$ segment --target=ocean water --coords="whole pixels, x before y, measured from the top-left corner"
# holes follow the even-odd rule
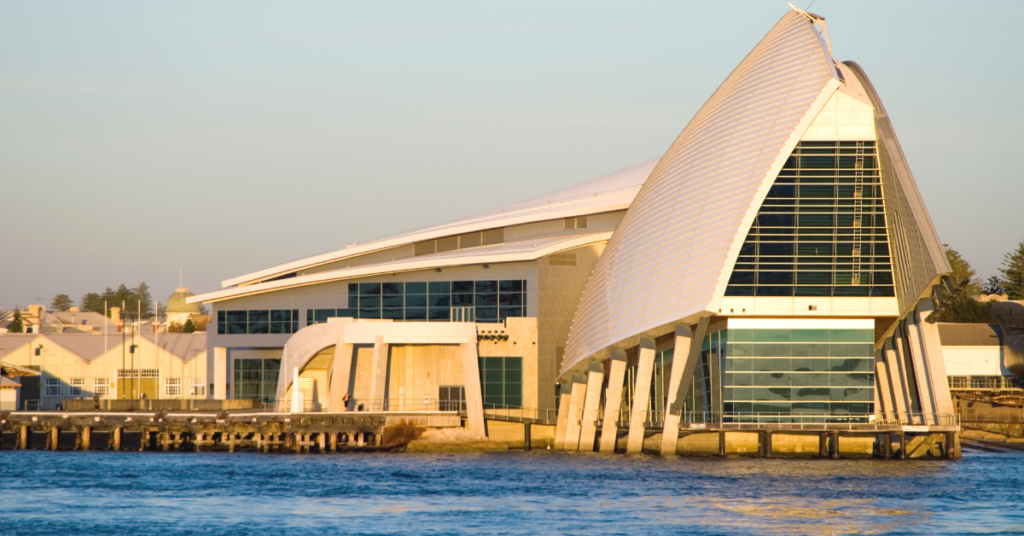
[[[1024,453],[966,452],[962,460],[938,461],[630,457],[556,453],[545,451],[468,455],[417,455],[400,453],[284,455],[249,453],[157,453],[0,451],[0,535],[141,534],[180,535],[231,534],[316,535],[331,534],[810,534],[1024,534]]]

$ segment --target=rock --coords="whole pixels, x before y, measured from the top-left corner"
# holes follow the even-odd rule
[[[961,430],[961,437],[966,439],[991,440],[1002,441],[1006,439],[1005,435],[985,431],[979,430]]]
[[[406,448],[406,452],[421,453],[449,453],[472,452],[485,452],[508,451],[506,443],[491,440],[484,436],[473,433],[463,428],[439,428],[425,431],[420,438],[409,443]]]

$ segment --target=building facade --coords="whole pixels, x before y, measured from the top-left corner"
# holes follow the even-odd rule
[[[210,328],[208,371],[212,397],[256,397],[297,408],[332,408],[331,397],[345,395],[381,410],[416,403],[475,404],[472,392],[493,409],[559,412],[556,445],[574,441],[587,450],[587,428],[601,426],[603,436],[629,421],[631,443],[636,422],[664,426],[669,438],[685,423],[814,420],[851,422],[879,417],[934,424],[952,412],[938,329],[926,317],[944,297],[945,256],[882,103],[863,70],[855,63],[834,60],[821,18],[795,9],[784,16],[705,103],[662,158],[541,197],[419,231],[285,264],[225,281],[223,289],[188,299],[211,304],[215,326]],[[471,359],[442,356],[470,344],[462,339],[431,339],[421,324],[461,324],[479,334]],[[301,343],[299,335],[315,327],[321,335]]]
[[[207,399],[206,360],[206,336],[202,333],[189,334],[169,333],[122,334],[92,334],[44,333],[40,334],[9,334],[0,336],[0,362],[40,372],[39,376],[26,376],[15,379],[21,384],[17,407],[22,410],[53,410],[66,407],[69,399],[91,398],[110,399]]]

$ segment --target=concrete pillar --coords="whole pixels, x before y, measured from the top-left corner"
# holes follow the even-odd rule
[[[207,367],[207,381],[214,386],[208,394],[208,398],[213,399],[223,400],[227,398],[227,371],[228,359],[226,347],[215,347],[212,355],[208,354]]]
[[[695,335],[687,325],[677,325],[676,330],[672,364],[670,375],[662,440],[661,451],[662,456],[675,455],[677,446],[681,414],[684,408],[687,389],[683,386],[690,385],[699,355],[703,339],[706,332],[710,317],[706,317],[699,320]]]
[[[617,438],[618,424],[625,371],[627,363],[625,352],[619,348],[613,348],[608,363],[609,368],[607,386],[605,393],[605,407],[602,425],[602,430],[599,442],[599,452],[606,454],[614,453]]]
[[[221,436],[226,438],[225,442],[228,444],[228,451],[233,453],[235,450],[235,433],[231,432],[232,433],[225,433]]]
[[[329,443],[329,448],[331,452],[337,451],[338,441],[337,432],[333,432],[329,434],[330,438]]]
[[[525,421],[524,426],[524,451],[532,451],[532,436],[531,423]]]
[[[829,453],[828,445],[829,443],[828,439],[829,435],[827,432],[819,432],[819,457],[823,458],[827,458]]]
[[[919,416],[913,414],[921,411],[920,397],[915,377],[913,361],[906,338],[903,331],[903,323],[898,323],[894,334],[893,341],[894,349],[896,358],[901,367],[903,374],[907,405],[907,413],[903,419],[908,423],[912,424],[920,421]]]
[[[388,355],[389,345],[383,342],[383,336],[375,337],[371,374],[370,395],[370,405],[371,411],[385,411],[387,406],[385,402],[388,371]]]
[[[923,352],[922,356],[928,376],[934,401],[934,410],[938,415],[935,424],[940,425],[949,425],[953,424],[951,415],[955,413],[949,389],[948,380],[937,323],[925,321],[927,317],[935,310],[935,302],[929,298],[919,302],[916,311],[917,323],[920,333]],[[941,420],[948,419],[947,423]]]
[[[832,432],[830,435],[829,448],[830,454],[830,458],[835,459],[839,459],[839,436],[838,432]]]
[[[83,426],[81,433],[81,450],[89,450],[91,446],[91,426]]]
[[[466,401],[467,412],[466,427],[468,431],[483,435],[487,434],[483,408],[481,380],[479,365],[479,358],[477,344],[477,336],[475,324],[469,324],[467,328],[466,341],[462,346],[463,370],[464,375],[463,379]]]
[[[21,425],[19,432],[19,448],[24,450],[29,448],[29,443],[28,445],[29,437],[29,431],[27,425]]]
[[[719,448],[719,456],[726,456],[726,435],[725,437],[726,432],[721,431],[718,432]]]
[[[163,451],[166,452],[170,450],[172,442],[171,438],[171,434],[167,433],[161,433],[160,436]]]
[[[559,404],[554,445],[554,450],[564,450],[565,446],[565,439],[569,413],[569,407],[571,396],[572,386],[572,382],[566,382],[561,384],[559,399]]]
[[[901,421],[905,420],[909,405],[909,395],[906,384],[905,371],[899,362],[897,356],[895,349],[895,340],[891,337],[884,342],[883,353],[886,363],[889,376],[889,382],[892,393],[894,419]]]
[[[906,451],[907,445],[906,437],[905,433],[899,433],[900,444],[899,459],[906,459],[907,457]]]
[[[935,413],[935,399],[927,368],[921,337],[921,331],[915,315],[908,315],[906,324],[909,352],[915,375],[917,389],[922,415],[921,424],[931,424],[931,416]]]
[[[875,415],[883,419],[890,420],[894,418],[894,407],[893,394],[890,387],[890,375],[884,355],[884,349],[875,351],[875,396],[876,400]]]
[[[115,427],[112,432],[113,440],[113,448],[116,452],[121,450],[121,437],[122,427]]]
[[[50,435],[50,448],[55,451],[58,450],[59,440],[59,433],[60,431],[58,427],[52,427]]]
[[[656,346],[654,340],[649,337],[642,337],[639,346],[639,360],[637,369],[627,442],[627,454],[639,454],[642,450],[645,431],[645,423],[648,411],[650,398],[650,387]]]
[[[359,447],[365,446],[365,433],[359,432],[357,433],[356,434],[357,446],[361,446]]]
[[[573,384],[569,407],[565,438],[564,450],[574,452],[578,450],[581,427],[581,423],[587,390],[586,378],[581,374],[573,374],[572,379]]]
[[[328,405],[328,412],[341,412],[350,410],[344,403],[344,395],[349,394],[349,388],[351,376],[354,349],[353,345],[344,343],[344,335],[338,337],[331,374]]]
[[[318,435],[318,448],[321,453],[326,451],[326,438],[324,432],[320,432]]]
[[[599,417],[602,386],[604,382],[604,366],[600,363],[591,362],[588,367],[586,395],[584,401],[578,451],[593,452],[596,432],[596,424]]]

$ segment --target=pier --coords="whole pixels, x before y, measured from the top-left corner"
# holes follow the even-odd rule
[[[245,413],[91,412],[12,412],[0,414],[0,450],[27,449],[72,450],[181,451],[332,452],[350,450],[385,450],[407,443],[427,428],[456,427],[461,425],[461,418],[456,412],[387,412],[291,414],[249,412]]]

